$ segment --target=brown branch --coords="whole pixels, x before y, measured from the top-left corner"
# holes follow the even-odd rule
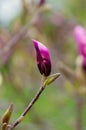
[[[2,60],[2,64],[3,64],[9,59],[10,54],[12,54],[9,52],[12,52],[12,48],[21,40],[24,38],[27,33],[28,29],[28,28],[30,25],[30,23],[26,25],[26,26],[19,30],[19,32],[13,36],[13,38],[7,43],[5,47],[3,47],[0,51],[0,57]],[[10,53],[9,55],[7,57],[7,53],[9,53]],[[4,57],[5,55],[5,59],[4,61]]]
[[[10,41],[9,40],[7,44],[6,42],[6,46],[1,49],[0,50],[0,58],[2,62],[1,65],[6,63],[6,62],[9,58],[12,53],[12,50],[13,48],[19,41],[24,39],[26,34],[27,34],[28,30],[29,27],[32,26],[34,21],[33,20],[35,16],[36,14],[37,16],[37,12],[35,12],[31,17],[31,19],[29,23],[25,26],[20,29],[18,33],[14,35]],[[8,55],[8,53],[9,53],[9,54]],[[4,56],[5,56],[5,57],[4,58]],[[6,60],[3,60],[4,59]]]
[[[54,74],[48,77],[48,78],[42,75],[42,82],[43,84],[39,89],[34,97],[28,105],[27,107],[17,120],[6,130],[11,130],[17,126],[19,124],[20,124],[23,119],[27,114],[29,111],[39,98],[43,91],[46,87],[48,85],[55,81],[60,75],[60,73],[55,73],[57,74]]]
[[[75,70],[73,70],[67,66],[62,62],[59,61],[58,65],[59,69],[68,80],[69,82],[70,80],[70,83],[74,86],[76,86],[73,88],[76,88],[74,94],[76,102],[76,130],[82,130],[82,117],[83,105],[84,101],[83,103],[83,98],[78,91],[78,88],[81,87],[82,83],[81,85],[81,79],[77,76],[79,75],[75,75],[77,74],[73,71]]]
[[[81,86],[81,80],[78,75],[76,75],[75,71],[70,68],[62,62],[59,60],[57,63],[57,65],[59,69],[61,72],[74,87],[75,85],[75,88],[77,88]]]
[[[5,53],[10,50],[11,46],[12,47],[17,43],[24,38],[28,31],[28,27],[32,26],[34,23],[34,17],[36,16],[40,9],[36,8],[34,8],[34,10],[31,15],[30,18],[31,19],[27,25],[23,27],[22,26],[22,30],[21,28],[18,33],[14,35],[12,39],[9,41],[8,42],[7,44],[6,42],[6,46],[1,50],[0,51],[0,58],[3,54],[4,53]],[[23,1],[25,0],[21,0]]]
[[[28,30],[28,28],[34,24],[34,18],[40,10],[39,8],[34,8],[34,9],[30,17],[31,20],[30,21],[26,26],[22,27],[22,29],[20,29],[18,33],[14,35],[12,39],[9,41],[8,42],[7,44],[6,42],[5,48],[4,46],[1,50],[0,48],[0,66],[6,63],[7,60],[8,62],[9,57],[12,55],[13,51],[12,50],[15,45],[21,40],[24,39],[26,34],[27,34]]]
[[[16,121],[12,124],[10,128],[7,129],[10,130],[11,130],[17,126],[23,119],[27,114],[32,107],[36,102],[45,88],[45,85],[44,85],[40,87],[37,93],[33,99],[32,100],[24,111]]]
[[[76,130],[82,130],[82,118],[83,104],[83,99],[80,94],[76,94],[75,96],[76,100],[76,115],[77,113],[76,118]]]

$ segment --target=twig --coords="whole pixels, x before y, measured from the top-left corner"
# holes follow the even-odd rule
[[[78,91],[78,88],[81,87],[81,79],[77,76],[75,72],[63,63],[59,61],[59,62],[58,66],[60,70],[68,80],[69,82],[70,80],[70,83],[74,86],[76,86],[73,88],[77,88],[75,90],[74,96],[75,94],[76,106],[76,130],[82,130],[82,117],[83,103],[83,98]]]
[[[16,121],[12,124],[10,128],[7,129],[10,130],[11,130],[17,126],[23,119],[27,114],[32,107],[38,99],[45,88],[45,85],[44,85],[40,87],[37,93],[33,99],[32,100],[24,111]]]
[[[0,51],[0,57],[2,60],[4,55],[7,56],[5,54],[8,52],[10,52],[12,47],[14,47],[14,45],[18,43],[18,42],[24,38],[27,33],[28,29],[28,27],[30,24],[31,23],[28,24],[24,27],[21,29],[20,30],[17,34],[15,34],[11,40],[7,43],[5,47],[3,47]],[[4,62],[4,63],[8,60],[8,56]]]
[[[4,63],[10,58],[8,57],[12,54],[8,54],[10,55],[6,57],[4,61],[3,60],[3,56],[5,55],[6,56],[8,51],[9,53],[11,50],[19,41],[24,39],[26,34],[27,34],[28,30],[29,27],[33,25],[33,17],[34,19],[35,15],[37,15],[37,13],[36,11],[35,14],[33,14],[29,23],[25,26],[20,29],[18,33],[14,35],[10,41],[9,40],[7,44],[6,42],[6,46],[1,49],[0,50],[0,59],[2,60],[2,64],[6,64]]]
[[[82,130],[82,118],[83,104],[83,98],[78,94],[76,94],[76,110],[77,114],[76,123],[76,130]]]
[[[75,85],[75,89],[76,88],[80,87],[81,83],[81,79],[77,76],[79,75],[76,75],[75,71],[70,68],[62,62],[59,60],[57,64],[59,69],[61,72],[68,80],[74,87]]]
[[[57,79],[60,75],[60,73],[55,73],[57,74],[54,74],[48,77],[48,78],[42,75],[42,85],[41,86],[34,97],[28,105],[27,107],[17,120],[6,130],[11,130],[17,126],[17,125],[21,123],[21,122],[27,114],[29,111],[39,98],[43,91],[46,87],[46,86],[50,84]]]

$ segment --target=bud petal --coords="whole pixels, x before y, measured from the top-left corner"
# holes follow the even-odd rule
[[[35,47],[36,51],[37,63],[40,73],[46,75],[44,76],[49,76],[51,71],[51,61],[49,52],[48,48],[41,43],[35,40],[33,40],[33,43]]]
[[[76,26],[74,30],[74,33],[77,44],[80,55],[82,55],[83,59],[83,61],[84,63],[82,64],[86,65],[86,31],[83,27],[79,26]]]
[[[43,6],[41,5],[45,4],[45,0],[39,0],[39,6]]]

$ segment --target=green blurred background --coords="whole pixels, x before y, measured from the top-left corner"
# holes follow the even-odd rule
[[[26,0],[17,0],[13,1],[9,0],[0,0],[0,121],[1,123],[1,118],[3,114],[8,107],[10,103],[14,103],[14,111],[12,116],[11,123],[16,120],[23,111],[27,105],[34,96],[41,84],[41,76],[38,70],[36,63],[35,52],[31,39],[35,39],[41,42],[46,45],[49,49],[51,54],[52,64],[52,73],[60,72],[57,65],[58,59],[64,62],[70,67],[75,70],[76,66],[76,59],[78,55],[76,44],[73,34],[73,30],[75,25],[80,24],[86,27],[86,0],[46,0],[46,2],[43,6],[39,7],[39,0],[34,0],[30,1]],[[48,87],[46,89],[42,94],[40,98],[33,107],[25,118],[23,122],[15,129],[38,130],[86,130],[86,107],[85,100],[83,105],[81,114],[82,125],[80,129],[77,129],[77,100],[74,94],[74,90],[71,84],[65,79],[63,75],[61,75],[60,78]],[[20,32],[23,32],[21,36]]]

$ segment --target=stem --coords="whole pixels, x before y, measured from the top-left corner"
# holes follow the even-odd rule
[[[9,57],[11,56],[13,51],[12,51],[14,46],[21,40],[22,40],[26,37],[25,36],[27,33],[29,29],[28,28],[33,25],[33,20],[36,15],[37,15],[37,11],[35,10],[33,11],[36,12],[31,15],[33,16],[30,16],[30,20],[31,19],[28,24],[21,28],[18,32],[19,33],[17,33],[10,39],[11,40],[7,42],[5,46],[5,48],[4,46],[1,50],[0,48],[0,61],[1,59],[0,63],[1,61],[0,66],[4,64],[8,61]],[[5,59],[4,57],[5,54]],[[29,35],[28,37],[30,37]],[[9,55],[8,53],[9,51]]]
[[[82,113],[83,105],[83,101],[82,97],[78,94],[76,96],[76,110],[77,114],[76,125],[76,130],[82,130]]]
[[[17,120],[12,124],[10,128],[7,129],[10,130],[11,130],[17,126],[23,119],[27,114],[32,107],[38,99],[45,88],[45,85],[44,85],[40,87],[36,95],[35,96],[28,105],[27,107]]]

